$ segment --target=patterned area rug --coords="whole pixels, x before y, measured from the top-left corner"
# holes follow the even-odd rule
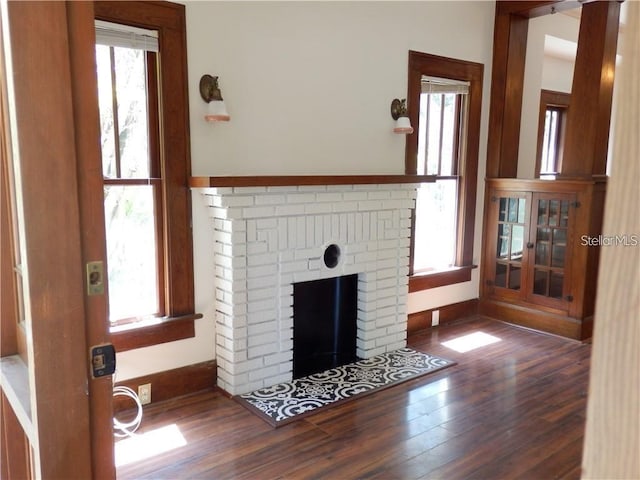
[[[234,397],[240,403],[275,427],[297,420],[311,413],[316,413],[317,409],[355,398],[441,369],[455,364],[455,362],[407,348],[398,350],[301,378]]]

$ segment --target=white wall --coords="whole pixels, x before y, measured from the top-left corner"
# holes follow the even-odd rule
[[[388,111],[393,97],[406,97],[408,50],[413,50],[485,64],[474,261],[479,264],[482,221],[482,211],[493,36],[494,1],[416,2],[186,2],[192,169],[193,175],[394,174],[404,173],[405,137],[391,133],[393,122]],[[203,202],[195,191],[193,205],[196,306],[206,317],[198,322],[196,338],[119,354],[119,380],[214,358],[213,312],[212,233]],[[409,313],[478,297],[478,270],[474,270],[471,282],[409,295]],[[227,124],[207,124],[203,119],[205,104],[199,96],[198,83],[203,74],[217,75],[232,120]]]
[[[577,43],[579,30],[579,20],[571,16],[559,14],[537,17],[529,20],[524,80],[518,165],[517,177],[530,179],[535,178],[535,169],[540,99],[540,89],[560,91],[570,93],[572,84],[574,62],[559,58],[545,55],[545,35],[551,35],[555,37]]]

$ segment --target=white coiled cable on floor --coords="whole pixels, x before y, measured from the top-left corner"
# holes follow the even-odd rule
[[[133,436],[133,435],[140,425],[142,419],[143,409],[137,394],[130,388],[125,386],[116,386],[113,390],[113,396],[126,396],[134,400],[138,409],[136,417],[129,423],[121,422],[117,418],[113,417],[114,431],[114,435],[117,437],[122,437]]]

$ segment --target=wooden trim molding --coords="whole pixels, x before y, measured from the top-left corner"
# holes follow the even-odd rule
[[[149,383],[151,384],[152,403],[163,401],[209,389],[215,388],[217,381],[217,365],[215,359],[196,364],[165,371],[117,382],[115,386],[126,386],[137,392],[138,386]],[[116,396],[114,400],[114,412],[120,412],[134,407],[132,400],[123,396]]]
[[[341,175],[285,176],[222,176],[200,177],[191,177],[188,185],[192,188],[225,187],[262,186],[305,186],[338,185],[385,184],[430,183],[435,182],[435,176],[429,175]]]
[[[138,348],[195,337],[195,327],[194,323],[195,319],[202,318],[202,314],[194,314],[172,319],[168,319],[155,325],[152,325],[140,328],[135,328],[111,333],[111,341],[117,352],[121,352]]]
[[[409,314],[407,331],[408,337],[421,331],[432,327],[432,315],[434,310],[439,310],[439,325],[451,323],[461,319],[474,316],[478,313],[478,298],[447,305],[437,308]]]
[[[487,317],[540,331],[549,333],[576,340],[582,340],[587,338],[591,333],[593,326],[593,321],[585,320],[581,321],[564,315],[554,313],[541,308],[535,304],[530,307],[496,300],[486,299],[481,299],[479,306],[478,313]]]
[[[471,280],[471,271],[478,266],[473,265],[472,266],[458,267],[444,271],[425,274],[415,274],[409,277],[409,293],[465,282]]]

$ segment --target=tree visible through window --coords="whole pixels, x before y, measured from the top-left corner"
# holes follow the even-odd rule
[[[109,318],[112,326],[149,316],[164,315],[160,294],[162,264],[159,260],[163,243],[159,237],[162,200],[160,167],[157,148],[158,117],[153,96],[156,92],[155,51],[134,47],[155,44],[152,31],[143,36],[138,32],[124,32],[98,28],[96,53],[101,131],[101,137],[109,292]]]

